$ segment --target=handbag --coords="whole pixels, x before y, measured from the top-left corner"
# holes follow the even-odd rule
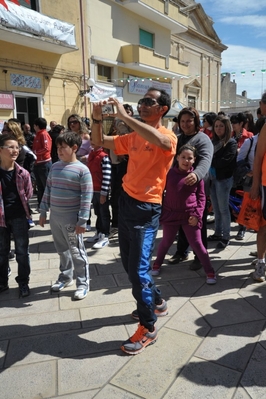
[[[253,137],[251,137],[250,140],[250,146],[246,156],[245,159],[241,160],[237,162],[236,167],[233,174],[233,187],[243,186],[244,180],[247,174],[248,173],[252,170],[248,161],[248,157],[252,147],[253,143]]]
[[[251,229],[257,231],[259,230],[261,226],[263,221],[261,205],[261,199],[259,198],[255,200],[251,199],[248,192],[245,192],[244,194],[240,212],[236,221],[239,224],[243,225],[249,229]]]

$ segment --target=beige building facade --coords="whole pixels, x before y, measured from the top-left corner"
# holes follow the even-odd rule
[[[0,128],[5,120],[11,117],[18,117],[22,123],[29,123],[33,126],[34,119],[38,116],[45,117],[48,122],[54,120],[65,125],[69,114],[76,113],[86,117],[90,115],[91,107],[89,95],[93,95],[97,98],[115,94],[125,102],[136,105],[140,97],[152,86],[163,88],[171,95],[173,105],[169,116],[174,116],[182,106],[194,105],[198,110],[217,111],[220,92],[220,76],[221,54],[226,47],[222,45],[201,5],[191,0],[65,0],[19,0],[20,6],[6,0],[7,9],[0,2]]]
[[[52,120],[65,124],[68,116],[74,112],[85,115],[85,107],[84,100],[79,93],[87,85],[83,78],[84,74],[88,74],[88,62],[87,45],[82,46],[82,22],[83,2],[78,0],[64,0],[60,1],[46,0],[20,0],[21,7],[10,1],[6,1],[7,8],[0,4],[0,92],[0,129],[4,120],[13,117],[19,118],[22,123],[30,123],[33,128],[33,120],[39,116],[45,117],[48,122]]]

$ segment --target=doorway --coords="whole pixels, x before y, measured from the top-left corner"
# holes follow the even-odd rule
[[[25,93],[21,93],[17,92],[15,94],[14,92],[15,98],[15,110],[16,118],[17,118],[21,121],[21,125],[24,125],[25,123],[30,124],[31,128],[31,131],[34,131],[33,127],[34,123],[34,120],[39,117],[43,115],[41,111],[42,109],[41,105],[42,97],[41,95],[34,95]]]

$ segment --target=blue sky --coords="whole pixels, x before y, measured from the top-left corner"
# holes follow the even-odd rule
[[[237,86],[237,94],[241,94],[243,90],[247,91],[248,98],[261,98],[262,91],[266,91],[266,74],[260,71],[266,68],[266,0],[201,0],[200,2],[206,13],[213,19],[214,23],[213,27],[221,40],[229,48],[222,53],[222,63],[221,72],[236,72],[235,78],[231,74],[231,80],[235,79]],[[245,71],[245,74],[240,73]]]

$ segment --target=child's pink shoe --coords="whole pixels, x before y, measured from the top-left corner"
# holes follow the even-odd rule
[[[216,275],[213,273],[209,273],[208,275],[207,273],[206,282],[206,283],[211,285],[216,284],[217,280]]]
[[[160,274],[160,272],[161,266],[154,263],[152,267],[152,275],[155,276]]]

